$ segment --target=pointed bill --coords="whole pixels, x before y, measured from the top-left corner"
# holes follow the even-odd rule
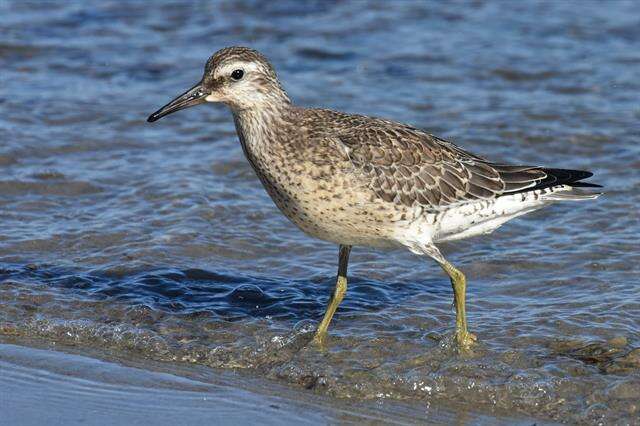
[[[206,102],[205,99],[209,93],[203,89],[201,81],[200,82],[184,93],[177,97],[167,104],[149,116],[147,120],[149,122],[154,122],[167,115],[180,110]]]

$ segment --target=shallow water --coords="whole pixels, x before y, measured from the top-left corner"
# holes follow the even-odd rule
[[[0,333],[164,361],[240,369],[337,397],[411,400],[427,407],[451,403],[459,410],[482,410],[498,416],[517,413],[555,421],[624,423],[638,417],[640,386],[639,198],[640,170],[640,14],[635,2],[465,3],[280,3],[271,5],[246,2],[172,4],[150,7],[145,2],[65,2],[57,4],[4,1],[0,7]],[[243,157],[228,110],[210,105],[181,112],[152,125],[145,123],[147,115],[199,80],[206,57],[223,45],[247,44],[264,52],[274,63],[291,97],[299,104],[321,106],[395,119],[421,127],[494,160],[592,170],[607,194],[596,202],[557,205],[509,223],[492,235],[444,246],[448,259],[468,274],[468,321],[482,342],[472,354],[458,354],[450,343],[453,320],[450,285],[435,263],[406,253],[353,249],[349,292],[333,322],[326,352],[306,347],[334,284],[337,247],[308,238],[280,216]]]
[[[341,400],[308,392],[301,392],[270,380],[265,380],[234,372],[215,370],[204,366],[119,359],[117,363],[70,353],[0,343],[0,387],[3,391],[0,400],[0,411],[3,425],[111,425],[116,424],[139,425],[172,425],[213,424],[238,425],[253,424],[260,418],[260,424],[269,425],[367,424],[376,425],[390,423],[401,425],[411,425],[425,422],[431,424],[450,424],[466,420],[479,424],[530,425],[536,420],[519,417],[497,418],[477,413],[459,413],[449,410],[426,409],[420,404],[394,400],[374,401]],[[33,400],[39,401],[36,408]]]

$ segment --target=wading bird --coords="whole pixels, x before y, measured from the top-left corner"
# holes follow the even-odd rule
[[[314,342],[322,343],[331,320],[347,289],[347,265],[352,246],[403,247],[419,255],[426,255],[435,260],[448,275],[452,283],[456,313],[456,340],[461,347],[469,347],[477,338],[468,331],[465,310],[466,279],[463,274],[443,257],[435,244],[490,233],[509,220],[557,201],[594,199],[600,194],[585,192],[580,188],[599,186],[581,181],[593,175],[585,171],[496,163],[470,153],[447,141],[413,127],[388,120],[321,109],[304,108],[293,105],[278,79],[273,67],[261,53],[245,47],[228,47],[217,52],[207,60],[202,81],[149,116],[149,123],[182,109],[207,102],[221,102],[231,109],[242,148],[247,159],[278,208],[307,235],[339,244],[339,263],[336,285],[325,314],[314,336]]]

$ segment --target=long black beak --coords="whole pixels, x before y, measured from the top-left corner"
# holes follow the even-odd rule
[[[200,104],[205,102],[205,98],[209,93],[203,90],[201,83],[198,83],[186,92],[177,97],[167,104],[149,116],[147,120],[149,122],[154,122],[163,117],[176,111]]]

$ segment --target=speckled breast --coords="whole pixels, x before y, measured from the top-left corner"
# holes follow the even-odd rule
[[[402,213],[390,208],[389,204],[378,199],[350,173],[344,172],[351,166],[346,162],[342,163],[320,164],[305,159],[294,151],[283,149],[276,144],[271,144],[264,149],[247,150],[247,156],[269,195],[280,210],[305,233],[317,238],[340,244],[386,247],[396,245],[394,235],[394,225]]]

